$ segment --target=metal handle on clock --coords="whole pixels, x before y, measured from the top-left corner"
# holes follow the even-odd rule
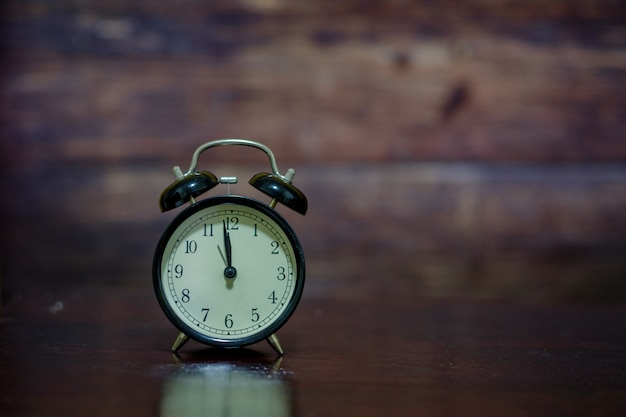
[[[290,183],[291,179],[280,173],[277,166],[276,159],[270,148],[258,142],[244,139],[218,139],[220,140],[211,141],[204,144],[197,148],[193,155],[189,169],[184,175],[186,176],[195,172],[200,154],[206,150],[218,146],[239,145],[257,148],[264,152],[269,158],[273,174]]]

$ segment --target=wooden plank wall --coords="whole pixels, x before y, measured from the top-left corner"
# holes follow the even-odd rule
[[[307,254],[309,295],[348,297],[360,292],[378,296],[460,296],[591,302],[626,302],[626,8],[622,1],[399,0],[380,2],[349,0],[132,1],[103,0],[55,2],[30,0],[3,2],[2,19],[1,169],[3,191],[1,268],[5,298],[23,294],[33,285],[149,285],[153,246],[173,213],[161,214],[156,204],[160,191],[171,181],[170,166],[176,163],[186,168],[193,150],[203,142],[224,137],[242,137],[264,142],[276,152],[280,169],[297,168],[296,184],[309,196],[311,211],[304,217],[284,212],[300,233]],[[265,168],[265,159],[252,150],[235,151],[230,147],[203,156],[203,167],[222,175],[236,173],[242,179],[233,191],[247,195],[246,178]]]

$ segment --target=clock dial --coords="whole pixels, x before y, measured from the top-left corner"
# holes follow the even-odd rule
[[[188,208],[177,217],[161,239],[155,257],[155,287],[160,304],[170,319],[182,332],[204,343],[222,346],[239,346],[259,341],[273,334],[290,316],[300,298],[304,281],[304,261],[301,248],[292,230],[279,214],[262,203],[244,197],[224,196],[205,200]]]

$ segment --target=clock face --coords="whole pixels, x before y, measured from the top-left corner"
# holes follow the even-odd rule
[[[222,196],[204,200],[189,207],[176,218],[163,235],[156,250],[153,269],[155,290],[161,306],[168,317],[182,332],[201,342],[224,347],[241,346],[259,341],[273,334],[289,317],[299,301],[304,283],[304,259],[301,247],[291,228],[279,214],[268,206],[255,200],[237,196]]]

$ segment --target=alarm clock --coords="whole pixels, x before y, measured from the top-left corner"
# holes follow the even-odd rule
[[[173,220],[162,235],[156,247],[153,263],[153,285],[159,304],[168,319],[180,331],[171,349],[176,353],[190,338],[204,344],[222,348],[234,348],[253,344],[265,339],[279,355],[284,354],[276,333],[285,324],[295,310],[302,295],[305,279],[305,261],[302,247],[293,229],[275,208],[278,202],[303,215],[307,212],[308,203],[303,193],[291,183],[296,172],[291,168],[283,174],[279,172],[274,155],[268,147],[258,142],[241,139],[222,139],[202,144],[193,154],[190,167],[185,174],[177,165],[173,169],[176,180],[161,193],[159,205],[163,212],[188,204]],[[230,194],[230,185],[227,193],[200,200],[196,198],[221,184],[237,183],[237,177],[216,177],[212,172],[196,170],[199,155],[215,146],[250,146],[264,152],[269,159],[272,173],[262,172],[251,177],[248,183],[271,198],[268,204],[252,198]]]

